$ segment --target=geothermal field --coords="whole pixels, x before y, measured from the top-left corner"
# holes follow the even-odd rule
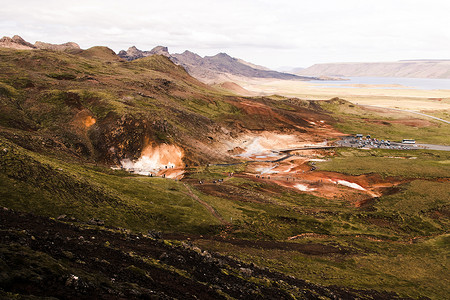
[[[188,51],[173,55],[162,45],[146,52],[134,47],[116,53],[109,48],[97,46],[84,50],[74,43],[56,45],[39,42],[32,44],[16,36],[0,40],[0,299],[447,299],[449,294],[450,162],[450,93],[448,88],[428,89],[389,83],[350,83],[335,77],[332,81],[273,71],[234,58],[224,53],[202,57]]]

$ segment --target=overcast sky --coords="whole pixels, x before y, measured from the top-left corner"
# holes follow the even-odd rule
[[[3,2],[0,7],[0,35],[9,36],[17,34],[29,42],[42,41],[54,43],[76,42],[83,48],[99,45],[111,47],[116,52],[134,45],[143,50],[148,50],[158,45],[168,46],[171,53],[177,53],[188,49],[203,56],[225,52],[232,56],[272,68],[284,66],[306,67],[316,63],[363,61],[388,61],[427,58],[433,59],[450,58],[450,1],[446,0],[245,0],[158,0],[109,1],[83,0],[70,1],[52,0],[13,0]]]

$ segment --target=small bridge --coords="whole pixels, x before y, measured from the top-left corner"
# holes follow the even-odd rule
[[[339,147],[337,146],[314,146],[310,147],[303,147],[288,149],[272,151],[275,152],[284,153],[288,153],[293,151],[310,150],[330,149],[331,149]]]

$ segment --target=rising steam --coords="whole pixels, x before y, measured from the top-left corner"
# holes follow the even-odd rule
[[[128,159],[121,160],[121,166],[125,169],[141,175],[151,175],[149,174],[157,175],[163,173],[167,170],[182,168],[183,167],[183,163],[182,159],[184,155],[183,149],[175,145],[162,144],[160,145],[147,145],[143,150],[139,159],[135,161]]]

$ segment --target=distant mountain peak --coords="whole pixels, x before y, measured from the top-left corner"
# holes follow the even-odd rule
[[[142,51],[140,50],[135,46],[132,46],[130,47],[129,47],[127,51],[124,52]],[[123,49],[122,51],[124,51]]]
[[[214,56],[218,57],[222,57],[233,58],[231,56],[226,53],[222,52],[219,53]]]
[[[31,50],[36,48],[34,45],[26,41],[21,37],[15,34],[12,38],[5,36],[4,37],[0,39],[0,47],[17,49],[20,50]]]
[[[56,51],[79,50],[81,50],[80,46],[73,42],[69,42],[62,44],[54,44],[36,41],[34,45],[26,41],[18,35],[15,35],[11,38],[6,36],[0,39],[0,47],[16,49],[21,50],[29,50],[42,49]]]
[[[121,50],[117,55],[129,61],[144,57],[150,56],[153,55],[162,55],[167,57],[171,57],[168,51],[168,48],[164,46],[157,46],[152,49],[153,50],[147,51],[143,51],[139,49],[135,46],[130,46],[127,51],[123,50]]]
[[[213,56],[206,56],[205,59],[210,59],[221,60],[228,61],[233,60],[237,60],[226,53],[221,52]]]
[[[186,50],[182,53],[180,54],[176,54],[172,55],[175,57],[176,56],[182,56],[187,58],[196,59],[201,59],[203,58],[199,55],[195,53],[188,50]]]
[[[167,47],[163,46],[157,46],[151,50],[150,51],[151,54],[164,55],[162,56],[170,57],[170,54]]]
[[[43,49],[57,51],[80,50],[81,50],[80,46],[76,43],[72,42],[69,42],[61,44],[54,44],[37,41],[38,42],[35,42],[34,46],[39,49]]]

